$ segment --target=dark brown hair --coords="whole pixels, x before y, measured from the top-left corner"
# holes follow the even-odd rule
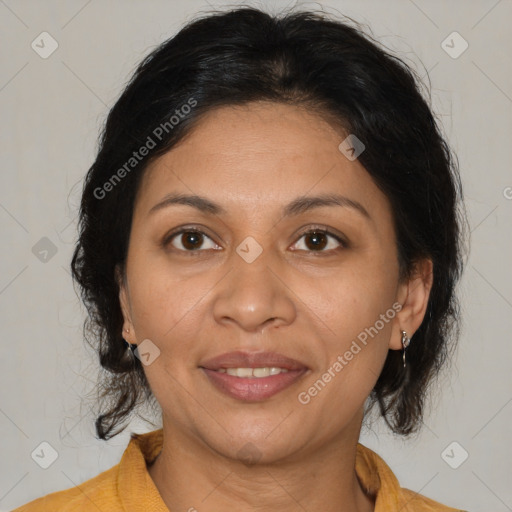
[[[139,359],[127,357],[127,347],[122,338],[123,319],[118,297],[119,289],[114,268],[124,268],[137,189],[148,163],[168,151],[191,130],[202,115],[217,106],[243,104],[264,99],[304,107],[336,120],[367,146],[358,159],[391,203],[396,230],[401,276],[408,276],[419,259],[427,257],[433,260],[434,278],[426,316],[407,351],[407,368],[403,367],[400,351],[389,350],[383,370],[369,398],[370,409],[376,402],[383,417],[394,432],[405,435],[415,432],[421,422],[427,389],[455,345],[458,334],[458,305],[454,290],[462,270],[461,246],[463,221],[461,188],[456,161],[420,91],[420,80],[402,60],[383,49],[353,23],[331,19],[318,12],[290,12],[275,16],[250,7],[198,17],[144,59],[108,115],[96,159],[86,175],[79,213],[79,236],[70,267],[90,316],[84,324],[84,336],[97,351],[103,372],[98,387],[101,413],[96,422],[97,436],[106,440],[124,430],[127,420],[139,404],[154,400]],[[151,137],[151,153],[137,162],[125,165]]]

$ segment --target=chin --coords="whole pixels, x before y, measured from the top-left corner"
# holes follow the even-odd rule
[[[208,435],[213,431],[209,430],[204,440],[214,451],[227,458],[239,461],[247,465],[262,464],[271,464],[288,458],[300,448],[301,440],[297,437],[298,427],[288,424],[285,429],[283,424],[292,418],[283,420],[284,417],[265,418],[258,421],[247,418],[248,414],[244,412],[244,421],[240,423],[231,422],[227,433],[222,429],[216,431],[225,435],[221,438],[211,439]],[[279,428],[280,423],[284,428]]]

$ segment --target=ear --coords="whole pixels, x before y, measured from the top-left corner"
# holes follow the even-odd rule
[[[115,278],[119,288],[119,299],[122,312],[124,318],[122,336],[125,340],[131,343],[136,343],[134,328],[131,318],[131,309],[129,297],[127,281],[124,273],[119,264],[115,268]],[[127,328],[130,332],[125,332]]]
[[[389,348],[393,350],[402,350],[401,338],[402,336],[401,330],[406,331],[407,335],[411,338],[421,325],[425,315],[433,282],[433,264],[431,259],[425,258],[417,262],[410,277],[399,284],[397,295],[397,301],[402,307],[393,320],[392,332],[389,344]]]

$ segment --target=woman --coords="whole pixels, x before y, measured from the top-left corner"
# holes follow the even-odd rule
[[[162,429],[142,435],[133,435],[119,465],[74,488],[48,495],[19,508],[17,512],[82,510],[121,511],[319,510],[360,512],[456,510],[401,487],[391,470],[378,455],[358,442],[363,420],[375,404],[392,431],[405,436],[419,429],[428,388],[456,342],[458,307],[454,291],[461,272],[461,194],[457,166],[410,69],[351,25],[308,12],[272,16],[249,7],[196,19],[144,60],[108,116],[97,157],[86,178],[80,213],[80,234],[71,267],[90,315],[87,327],[107,373],[100,386],[103,411],[95,424],[100,440],[117,435],[140,402],[157,403],[162,412]]]

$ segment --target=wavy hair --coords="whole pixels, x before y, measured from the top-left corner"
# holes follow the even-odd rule
[[[313,11],[291,12],[272,15],[250,6],[223,12],[214,12],[194,19],[171,38],[161,44],[142,61],[110,111],[100,137],[98,153],[85,178],[79,213],[79,237],[72,257],[71,270],[89,314],[84,325],[84,337],[98,354],[102,372],[97,387],[100,412],[95,423],[98,438],[106,440],[123,431],[132,413],[141,404],[154,400],[139,359],[129,357],[122,336],[123,318],[119,301],[119,283],[115,268],[124,271],[135,199],[142,176],[149,163],[169,150],[194,128],[200,117],[218,106],[241,105],[260,100],[284,103],[314,111],[356,135],[367,147],[358,159],[389,200],[393,211],[401,278],[409,277],[417,261],[426,257],[432,259],[434,277],[426,315],[407,352],[407,368],[403,367],[400,351],[389,351],[382,371],[369,397],[368,412],[375,404],[393,432],[407,436],[418,429],[421,422],[427,390],[455,346],[459,331],[459,307],[455,290],[462,271],[463,214],[462,193],[456,158],[450,149],[422,92],[422,81],[404,61],[384,49],[349,18],[342,21]],[[114,183],[112,178],[151,137],[154,147],[148,156],[137,162]],[[191,99],[197,103],[194,108],[184,109]],[[169,122],[173,114],[180,117],[179,123]]]

